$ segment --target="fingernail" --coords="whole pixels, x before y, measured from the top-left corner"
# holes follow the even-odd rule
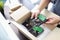
[[[32,17],[31,18],[32,20]]]
[[[35,19],[37,19],[36,17]]]
[[[30,18],[33,19],[33,17]]]

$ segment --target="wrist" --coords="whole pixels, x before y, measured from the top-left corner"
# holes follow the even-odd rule
[[[59,23],[60,21],[60,15],[59,17]]]
[[[60,21],[60,16],[59,18],[59,23]]]

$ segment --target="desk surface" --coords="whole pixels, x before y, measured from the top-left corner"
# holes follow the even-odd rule
[[[8,24],[6,20],[4,18],[0,12],[0,40],[19,40],[19,39],[16,35],[12,29]]]
[[[8,35],[3,27],[1,23],[0,24],[0,40],[10,40],[10,39]]]

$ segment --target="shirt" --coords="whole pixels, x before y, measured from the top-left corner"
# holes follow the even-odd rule
[[[52,11],[58,15],[60,16],[60,0],[50,0],[54,3]]]
[[[41,3],[40,2],[40,0],[37,0],[33,2],[33,0],[20,0],[20,4],[21,3],[30,10],[32,10],[36,5],[37,4]]]

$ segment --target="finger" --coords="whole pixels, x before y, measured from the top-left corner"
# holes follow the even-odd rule
[[[40,13],[39,12],[35,14],[35,19],[37,19],[37,18]]]
[[[35,14],[36,13],[32,13],[31,18],[32,20],[34,18]]]
[[[38,15],[38,14],[36,12],[35,17],[36,20]]]
[[[51,19],[50,17],[47,22],[45,22],[51,24],[53,21],[52,17]]]

